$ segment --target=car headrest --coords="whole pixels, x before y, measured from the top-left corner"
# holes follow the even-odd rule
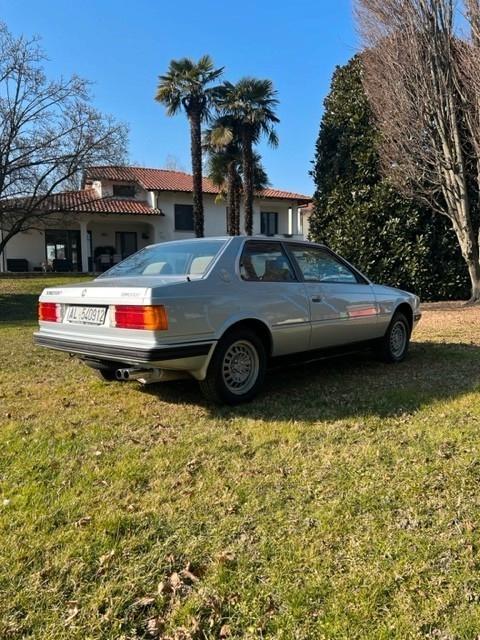
[[[214,256],[201,256],[193,259],[189,271],[191,275],[199,275],[203,274]]]

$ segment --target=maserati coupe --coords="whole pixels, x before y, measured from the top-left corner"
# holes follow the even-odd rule
[[[35,344],[76,355],[107,381],[137,380],[144,384],[190,376],[197,380],[208,399],[218,403],[235,404],[252,399],[260,390],[270,363],[288,355],[310,360],[370,346],[386,362],[397,363],[405,358],[413,328],[420,318],[420,301],[416,295],[387,286],[374,284],[351,264],[325,246],[289,238],[249,237],[238,236],[181,240],[151,245],[130,256],[90,282],[44,289],[39,300],[39,330],[34,335]]]

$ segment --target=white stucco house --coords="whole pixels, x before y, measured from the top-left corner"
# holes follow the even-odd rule
[[[54,194],[55,209],[66,211],[65,215],[57,215],[41,228],[21,233],[11,239],[0,259],[0,271],[12,271],[71,270],[79,272],[100,271],[147,245],[164,241],[193,237],[192,175],[183,172],[160,169],[119,166],[101,166],[86,169],[82,190]],[[254,201],[254,234],[304,239],[302,208],[310,202],[310,196],[269,188],[257,194]],[[227,235],[227,202],[218,199],[219,190],[210,180],[203,180],[205,228],[205,236]]]

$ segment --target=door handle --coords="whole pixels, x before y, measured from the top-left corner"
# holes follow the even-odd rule
[[[320,295],[316,295],[311,297],[311,301],[314,303],[317,303],[322,302],[322,297]]]

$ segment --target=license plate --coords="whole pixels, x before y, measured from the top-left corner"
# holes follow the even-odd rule
[[[65,321],[69,323],[79,324],[100,325],[104,324],[106,316],[107,308],[105,307],[79,306],[69,306]]]

